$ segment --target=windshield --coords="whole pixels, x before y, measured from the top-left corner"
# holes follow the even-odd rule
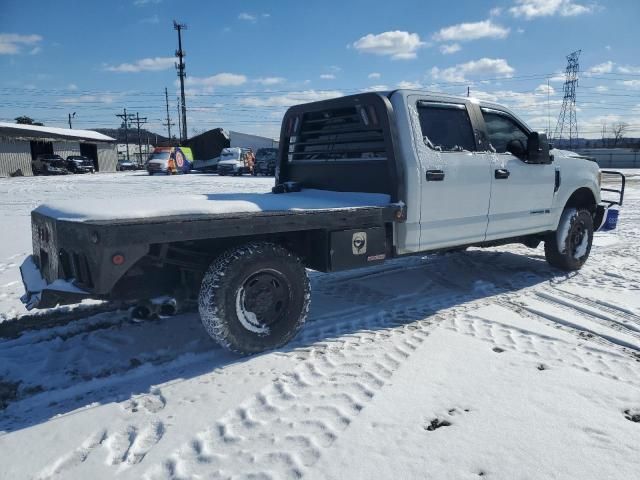
[[[170,156],[170,152],[166,151],[168,152],[161,152],[153,153],[149,160],[168,160]]]
[[[239,159],[239,151],[237,150],[223,150],[220,156],[220,160],[235,160]]]

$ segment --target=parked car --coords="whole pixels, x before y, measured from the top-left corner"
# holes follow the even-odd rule
[[[54,154],[40,154],[32,162],[32,168],[34,175],[63,175],[70,174],[66,167],[67,165],[66,161],[61,156]]]
[[[245,173],[249,173],[252,174],[254,170],[254,164],[255,158],[252,150],[248,148],[232,147],[228,148],[225,148],[221,151],[220,160],[217,165],[217,169],[218,175],[241,175]]]
[[[271,176],[275,175],[276,163],[277,156],[278,152],[278,148],[259,148],[256,153],[256,161],[254,170],[255,174],[267,175]]]
[[[588,259],[595,229],[612,227],[624,194],[624,176],[618,172],[599,171],[598,164],[575,153],[551,148],[545,134],[534,131],[508,109],[496,103],[412,90],[396,90],[392,92],[366,93],[291,107],[283,117],[277,174],[272,193],[159,197],[157,204],[132,210],[129,198],[105,200],[104,208],[89,209],[81,202],[40,206],[32,213],[33,253],[20,267],[26,292],[22,299],[28,308],[48,308],[92,298],[114,300],[148,299],[163,296],[198,300],[200,316],[207,333],[226,349],[245,354],[278,347],[291,340],[304,324],[310,304],[311,292],[307,269],[329,272],[379,265],[394,257],[428,252],[519,243],[534,249],[543,241],[545,256],[550,266],[567,271],[579,270]],[[615,199],[601,197],[601,179],[605,174],[618,175],[621,187],[602,189]]]
[[[118,162],[116,168],[117,171],[130,171],[139,170],[140,166],[136,163],[130,161],[124,160],[118,160]]]
[[[84,156],[79,156],[73,155],[67,157],[66,162],[66,168],[72,173],[78,174],[81,173],[95,173],[95,168],[92,160]]]

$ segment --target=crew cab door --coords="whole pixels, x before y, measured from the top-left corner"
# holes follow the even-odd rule
[[[443,248],[483,241],[486,233],[491,183],[490,160],[488,156],[478,151],[474,126],[466,102],[459,103],[418,100],[417,109],[421,138],[416,138],[421,170],[421,186],[420,243],[421,250]]]
[[[489,217],[486,240],[505,238],[544,230],[550,227],[552,222],[551,211],[556,183],[556,173],[554,164],[528,163],[525,158],[520,158],[508,151],[508,143],[513,140],[520,140],[526,149],[529,130],[507,111],[481,107],[480,111],[488,141],[494,151],[486,153],[491,163],[491,198],[489,210]]]

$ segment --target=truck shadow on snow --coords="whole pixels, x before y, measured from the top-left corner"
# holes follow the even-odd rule
[[[248,363],[257,357],[239,357],[219,348],[205,333],[197,314],[187,313],[154,321],[134,323],[123,313],[105,313],[83,319],[64,326],[29,332],[18,338],[0,342],[0,382],[19,386],[13,391],[16,398],[7,398],[0,418],[0,431],[17,431],[88,405],[124,401],[135,395],[147,393],[156,385],[170,381],[183,381],[222,369],[232,364]],[[472,301],[519,290],[566,276],[547,265],[541,252],[515,247],[522,255],[504,251],[478,250],[446,254],[400,258],[378,267],[331,274],[317,274],[311,271],[313,296],[311,311],[304,328],[290,344],[278,350],[278,354],[295,354],[320,343],[325,344],[346,335],[385,329],[432,317],[440,311]],[[261,355],[273,355],[273,351]]]

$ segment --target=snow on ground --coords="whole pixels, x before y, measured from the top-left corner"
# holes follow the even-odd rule
[[[486,478],[637,479],[640,462],[640,356],[640,171],[630,179],[618,233],[598,234],[589,261],[582,271],[566,275],[547,267],[542,251],[518,246],[400,259],[372,269],[312,276],[312,308],[307,324],[292,344],[278,351],[242,358],[226,353],[207,338],[197,316],[191,313],[143,323],[133,323],[124,312],[97,314],[65,325],[34,330],[0,342],[0,418],[0,478],[124,478],[290,478],[333,479],[410,478],[459,479]],[[161,193],[260,192],[269,190],[273,179],[203,176],[151,177],[135,174],[0,180],[4,248],[0,264],[0,310],[8,319],[25,312],[16,299],[21,293],[16,267],[30,250],[29,213],[39,202],[93,197],[138,199],[151,191]]]

